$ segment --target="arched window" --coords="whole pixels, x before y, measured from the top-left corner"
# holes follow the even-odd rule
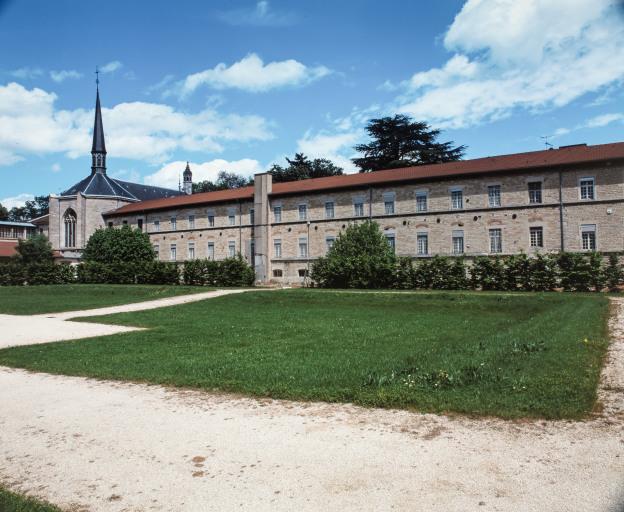
[[[65,247],[76,247],[76,221],[77,219],[76,214],[73,209],[68,209],[65,213],[63,217],[64,221],[65,237]]]

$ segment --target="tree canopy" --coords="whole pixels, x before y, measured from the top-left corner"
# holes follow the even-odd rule
[[[34,264],[53,263],[53,253],[51,245],[46,236],[41,234],[37,234],[28,239],[20,239],[16,248],[17,254],[15,258],[22,263],[27,264]]]
[[[224,171],[220,171],[216,183],[209,180],[193,183],[193,193],[210,192],[229,189],[234,189],[241,188],[246,186],[253,185],[253,178],[249,178],[229,172]]]
[[[130,263],[149,262],[154,260],[155,256],[154,251],[148,234],[138,229],[133,229],[126,225],[119,229],[115,228],[103,228],[96,230],[89,239],[83,252],[82,259],[87,262],[112,263]]]
[[[273,182],[285,182],[302,180],[330,176],[343,175],[343,169],[337,166],[328,159],[318,158],[311,160],[302,153],[296,153],[293,159],[286,158],[288,165],[284,167],[277,164],[274,164],[269,171],[273,178]]]
[[[8,220],[9,216],[9,210],[0,203],[0,220]]]
[[[372,119],[367,124],[366,129],[372,140],[368,143],[355,146],[355,150],[363,154],[362,157],[352,159],[353,163],[363,172],[369,172],[379,170],[460,160],[465,152],[466,146],[453,146],[453,142],[437,142],[440,130],[432,129],[427,123],[414,121],[406,115],[395,115],[391,117]]]
[[[28,221],[46,214],[49,212],[49,196],[37,196],[32,200],[26,201],[23,207],[14,207],[9,210],[6,219],[10,221],[19,222]],[[3,220],[2,216],[3,212],[2,211],[3,209],[0,205],[0,219]]]

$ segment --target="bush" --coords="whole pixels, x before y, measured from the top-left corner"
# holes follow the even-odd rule
[[[522,254],[516,255],[512,255],[504,260],[504,265],[503,288],[510,291],[523,290],[530,290],[530,275],[529,271],[530,265],[530,261],[526,254]]]
[[[188,261],[184,265],[182,276],[184,283],[189,285],[214,286],[253,286],[255,279],[255,271],[240,255],[235,258],[229,258],[217,261],[204,259]]]
[[[475,258],[470,273],[471,277],[470,280],[471,284],[474,289],[489,290],[504,290],[506,286],[505,271],[502,261],[500,257],[490,257],[484,256]]]
[[[77,279],[79,283],[98,284],[168,284],[172,285],[179,284],[180,280],[179,270],[175,263],[154,261],[134,263],[124,263],[108,264],[96,262],[84,262],[77,266]]]
[[[613,253],[609,255],[607,267],[604,270],[604,276],[607,288],[612,292],[619,291],[619,287],[624,283],[624,274],[622,267],[619,263],[619,254]]]
[[[66,264],[57,265],[53,263],[33,264],[27,265],[15,261],[0,265],[0,285],[9,286],[35,285],[52,284],[64,284],[74,282],[75,278],[73,266]]]
[[[558,270],[556,257],[548,255],[538,254],[529,260],[528,279],[528,286],[527,290],[538,291],[552,291],[557,287],[558,281]]]
[[[51,244],[45,235],[37,234],[28,239],[19,239],[17,249],[16,247],[17,254],[15,257],[18,262],[26,265],[37,264],[53,264],[53,253]]]
[[[320,258],[312,264],[311,279],[321,287],[342,288],[386,288],[391,287],[395,284],[397,259],[377,223],[370,221],[348,226],[346,230],[339,235],[326,257]]]
[[[138,229],[133,229],[126,225],[119,229],[111,228],[102,228],[95,231],[88,241],[82,255],[83,262],[95,262],[107,264],[121,264],[130,263],[149,262],[153,261],[155,257],[153,248],[148,234]]]
[[[594,279],[592,273],[595,269],[593,265],[584,254],[563,252],[559,254],[557,262],[559,269],[560,286],[566,291],[589,291]]]
[[[415,275],[413,282],[416,288],[449,290],[456,289],[465,289],[467,285],[466,267],[462,258],[451,258],[440,256],[434,256],[433,258],[421,260],[416,268]]]

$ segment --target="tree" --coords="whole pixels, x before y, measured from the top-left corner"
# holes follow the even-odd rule
[[[8,220],[16,222],[21,222],[28,221],[46,214],[49,212],[49,196],[37,196],[32,200],[26,201],[23,207],[13,207],[8,214]]]
[[[465,152],[466,146],[453,147],[453,142],[436,142],[441,131],[431,128],[427,123],[413,121],[406,115],[396,115],[392,117],[386,117],[370,120],[365,128],[373,140],[369,143],[355,146],[355,150],[363,154],[362,157],[352,159],[353,163],[363,172],[368,172],[394,168],[446,162],[460,160]]]
[[[16,247],[17,254],[15,257],[20,263],[29,264],[49,264],[53,262],[53,253],[51,245],[46,236],[41,234],[37,234],[28,239],[19,239],[17,249]]]
[[[0,205],[0,220],[8,220],[9,216],[9,212],[8,209],[1,204]]]
[[[272,175],[273,182],[283,182],[303,180],[313,178],[341,175],[343,174],[343,169],[337,166],[328,159],[318,158],[311,160],[302,153],[296,153],[293,159],[285,158],[289,166],[283,167],[275,163],[268,172]]]
[[[340,234],[326,256],[318,259],[312,264],[311,277],[320,287],[343,288],[387,288],[393,285],[396,263],[396,257],[386,238],[376,222],[366,221],[362,223],[350,225],[344,232]]]
[[[246,177],[225,171],[220,171],[216,183],[209,180],[202,181],[197,183],[193,183],[193,193],[210,192],[221,190],[242,188],[243,187],[253,185],[253,178],[246,178]]]
[[[103,228],[96,230],[94,234],[90,237],[83,253],[82,259],[87,262],[112,263],[130,263],[149,262],[153,261],[155,257],[153,248],[148,234],[138,229],[133,229],[128,226],[123,226],[119,229],[113,228]]]

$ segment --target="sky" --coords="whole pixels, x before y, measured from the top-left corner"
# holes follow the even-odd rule
[[[109,175],[124,180],[175,188],[188,160],[196,181],[215,178],[221,169],[250,176],[301,151],[311,157],[329,158],[349,172],[356,170],[350,161],[356,154],[352,146],[367,141],[365,126],[368,119],[401,113],[441,130],[440,140],[467,145],[466,158],[529,151],[578,143],[598,144],[624,140],[624,6],[615,0],[448,0],[435,2],[352,0],[285,1],[273,0],[152,0],[148,1],[0,0],[0,203],[11,208],[36,195],[58,194],[89,174],[95,88],[95,69],[98,65]]]

